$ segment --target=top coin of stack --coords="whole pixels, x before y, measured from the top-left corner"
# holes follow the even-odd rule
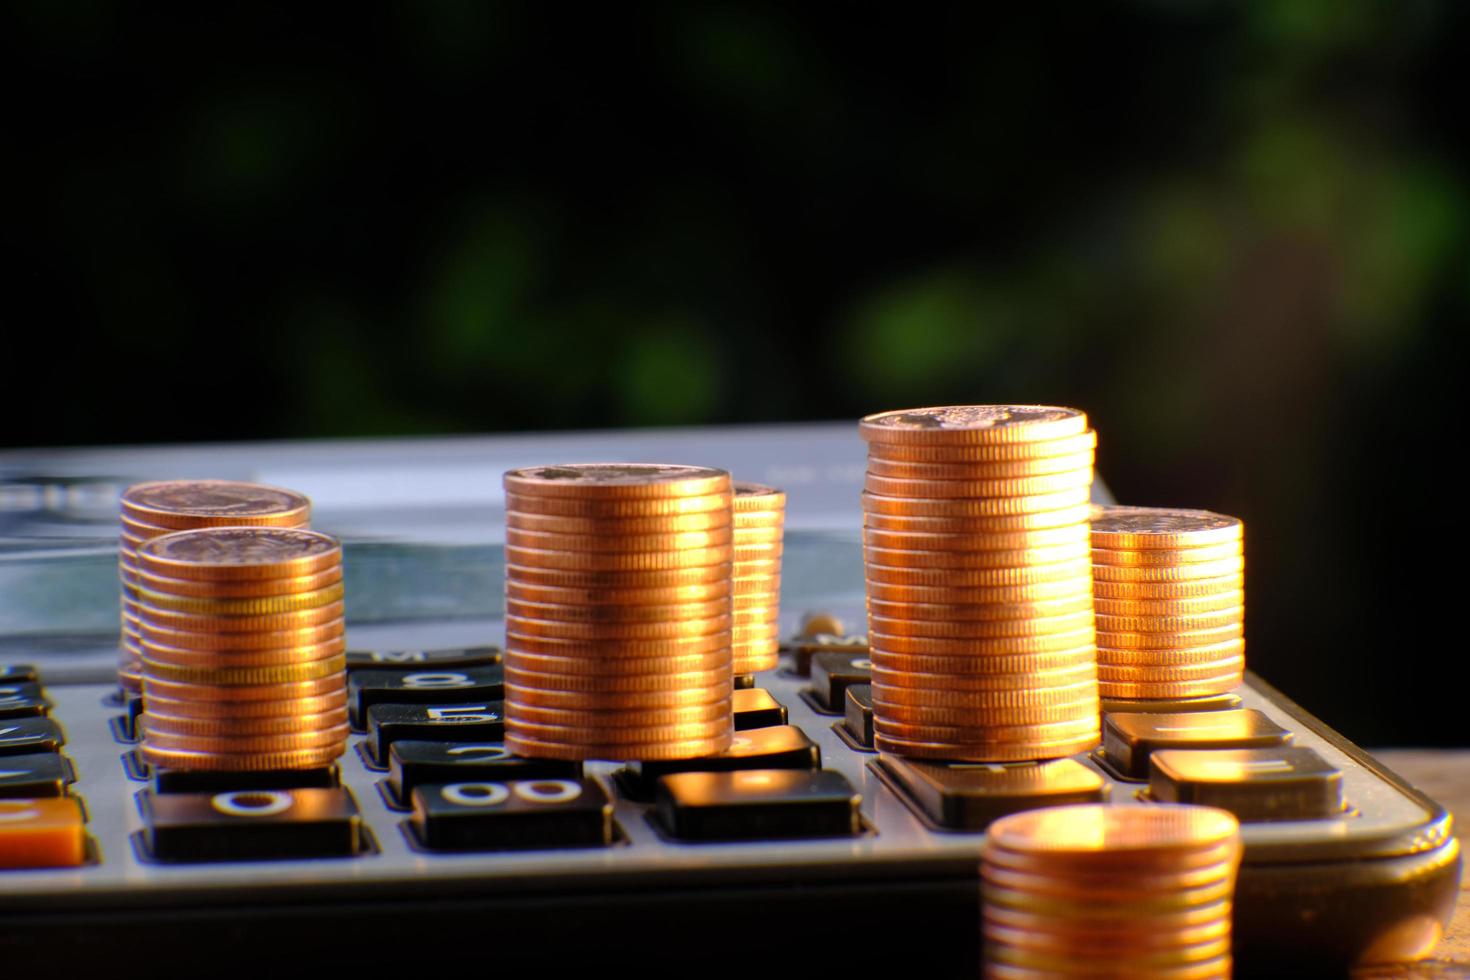
[[[1093,512],[1091,528],[1100,687],[1102,697],[1173,699],[1220,694],[1236,688],[1244,681],[1244,581],[1243,526],[1239,519],[1205,511],[1136,507],[1096,507]]]
[[[223,480],[151,481],[130,486],[121,497],[121,538],[119,548],[119,569],[122,591],[122,656],[118,678],[125,689],[136,692],[141,690],[140,660],[141,650],[137,605],[137,548],[145,541],[164,534],[213,526],[249,526],[306,527],[310,520],[310,501],[298,493],[263,485]]]
[[[1004,817],[989,826],[982,860],[983,928],[987,977],[1011,980],[1036,977],[1169,977],[1194,980],[1231,976],[1231,910],[1241,851],[1239,824],[1231,813],[1208,807],[1172,805],[1141,807],[1082,805],[1035,810]]]
[[[859,428],[870,449],[863,504],[875,743],[878,750],[914,757],[996,762],[1063,757],[1097,745],[1099,732],[1088,521],[1095,437],[1081,411],[1043,406],[956,406],[883,413],[863,419]]]
[[[703,756],[727,749],[732,742],[731,582],[733,543],[731,479],[726,471],[693,466],[609,463],[538,467],[509,471],[505,477],[507,528],[505,691],[506,747],[521,756],[572,759],[653,760]]]
[[[741,675],[776,668],[779,658],[779,600],[785,500],[785,493],[773,487],[737,481],[734,496],[733,641],[733,671]]]
[[[313,768],[326,766],[343,753],[348,738],[341,549],[334,537],[298,528],[220,527],[167,534],[142,543],[137,550],[144,703],[141,719],[144,759],[161,768],[219,771]]]

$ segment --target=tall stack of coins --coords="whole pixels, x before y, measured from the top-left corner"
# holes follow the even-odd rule
[[[878,750],[911,757],[997,762],[1062,757],[1097,745],[1099,728],[1088,518],[1095,436],[1081,411],[1043,406],[957,406],[882,413],[863,419],[859,428],[870,449],[863,504],[875,743]]]
[[[507,538],[505,687],[506,747],[521,756],[569,759],[660,760],[708,755],[728,748],[732,740],[731,582],[733,547],[731,479],[726,471],[701,467],[651,464],[578,464],[520,469],[506,473]]]
[[[987,977],[1009,980],[1038,977],[1172,977],[1202,980],[1231,976],[1231,909],[1241,850],[1238,820],[1228,812],[1208,807],[1169,805],[1142,807],[1083,805],[1029,811],[1002,818],[990,825],[982,863],[984,898],[983,927]]]
[[[121,497],[121,537],[119,549],[122,619],[122,655],[119,666],[119,682],[126,690],[141,692],[141,640],[138,611],[139,574],[136,549],[148,539],[178,531],[217,526],[307,527],[310,517],[310,500],[292,491],[257,484],[216,480],[150,482],[133,485]]]
[[[779,605],[781,560],[783,544],[785,493],[775,488],[747,482],[736,482],[734,495],[733,642],[733,671],[740,675],[776,668],[779,658]]]
[[[1095,507],[1091,524],[1100,693],[1109,698],[1181,698],[1222,694],[1244,682],[1244,590],[1243,523],[1238,519],[1205,511],[1134,507]]]
[[[334,537],[302,529],[227,527],[173,533],[152,539],[137,547],[144,703],[141,719],[144,759],[164,769],[234,771],[315,768],[328,765],[343,753],[348,738],[341,549]]]

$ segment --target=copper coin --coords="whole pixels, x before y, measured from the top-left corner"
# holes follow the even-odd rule
[[[1134,616],[1096,615],[1096,622],[1099,632],[1120,633],[1178,634],[1204,629],[1211,629],[1242,623],[1244,618],[1244,607],[1237,605],[1216,611],[1165,616]]]
[[[138,548],[138,561],[142,569],[155,575],[209,581],[251,581],[312,575],[341,564],[341,546],[336,539],[321,533],[301,529],[264,527],[216,527],[200,530],[182,531],[152,539]]]
[[[936,567],[907,567],[887,565],[879,562],[881,555],[879,549],[865,549],[865,576],[869,584],[900,585],[953,588],[965,586],[986,587],[1005,587],[1047,585],[1058,587],[1058,594],[1070,594],[1078,585],[1089,581],[1091,566],[1086,560],[1072,561],[1023,568],[963,569]]]
[[[599,519],[645,518],[696,513],[717,512],[728,515],[731,511],[731,496],[728,492],[689,497],[672,497],[660,499],[579,499],[507,492],[505,505],[508,512]],[[727,515],[722,523],[730,523]]]
[[[1188,862],[1161,861],[1154,867],[1145,866],[1126,876],[1119,875],[1117,867],[1098,871],[1081,871],[1069,866],[1059,868],[1044,854],[1033,852],[1009,852],[1000,847],[985,861],[982,873],[986,882],[1005,888],[1051,898],[1084,900],[1080,910],[1084,915],[1089,911],[1087,899],[1117,900],[1174,898],[1186,907],[1213,906],[1217,908],[1222,904],[1219,897],[1204,898],[1196,890],[1231,882],[1237,871],[1240,849],[1224,846],[1191,853]],[[1098,915],[1093,925],[1113,919],[1112,925],[1122,929],[1132,924],[1117,923],[1110,910]],[[1201,853],[1217,855],[1203,864],[1195,859]],[[1140,913],[1138,925],[1147,931],[1146,917]],[[1085,925],[1082,921],[1068,924]]]
[[[609,589],[618,590],[665,588],[728,582],[731,578],[731,565],[726,563],[700,567],[673,568],[661,570],[605,571],[530,567],[512,564],[507,564],[506,577],[508,582],[567,588]]]
[[[1100,697],[1112,699],[1180,699],[1223,694],[1236,689],[1244,683],[1243,665],[1236,671],[1205,679],[1192,681],[1160,682],[1099,680]]]
[[[962,743],[910,740],[875,732],[874,747],[880,752],[911,758],[968,762],[1001,762],[1038,761],[1072,756],[1095,747],[1099,740],[1095,735],[1049,741],[1017,742],[984,742]]]
[[[145,701],[155,695],[177,701],[253,702],[265,701],[281,704],[302,698],[311,698],[334,695],[345,689],[345,675],[336,674],[316,679],[303,681],[224,686],[218,684],[171,680],[156,676],[144,676]]]
[[[732,579],[764,578],[768,580],[778,580],[782,570],[782,563],[780,558],[768,559],[746,558],[732,564],[731,569]]]
[[[931,620],[885,617],[871,614],[868,620],[870,632],[893,636],[949,638],[959,639],[1040,636],[1068,633],[1089,628],[1093,625],[1093,614],[1089,609],[1069,615],[1033,618],[1019,621]]]
[[[593,729],[583,727],[534,723],[507,716],[506,723],[507,733],[548,743],[608,745],[638,745],[711,739],[720,739],[724,734],[732,732],[732,720],[728,716],[718,720],[694,723]]]
[[[771,543],[751,543],[739,542],[734,545],[733,558],[737,570],[745,571],[751,567],[751,563],[779,562],[784,550],[784,546],[781,542]]]
[[[726,700],[702,705],[659,709],[613,710],[592,711],[586,710],[552,708],[511,703],[507,710],[516,720],[536,724],[545,724],[594,730],[702,723],[716,721],[731,723],[733,718],[731,702]]]
[[[153,606],[147,602],[141,605],[140,623],[145,622],[156,628],[209,633],[250,633],[288,631],[306,629],[341,620],[345,611],[344,603],[339,601],[329,605],[299,610],[251,615],[215,615],[204,613],[177,611]]]
[[[733,485],[735,510],[739,512],[784,510],[786,502],[786,492],[771,486],[745,481],[736,481]]]
[[[145,744],[140,748],[144,759],[152,765],[164,769],[215,771],[252,771],[323,768],[330,765],[345,752],[345,744],[316,749],[279,752],[234,753],[169,750],[152,747]]]
[[[1008,689],[966,690],[947,688],[927,688],[889,685],[879,678],[872,681],[874,700],[890,705],[914,708],[975,709],[1032,708],[1074,705],[1082,700],[1092,702],[1092,710],[1097,711],[1097,687],[1095,677],[1090,673],[1083,672],[1047,679],[1032,679],[1032,685]]]
[[[191,481],[160,481],[136,484],[124,491],[120,501],[123,514],[134,520],[166,528],[185,529],[209,526],[242,526],[251,525],[295,527],[306,525],[310,516],[310,500],[292,491],[259,484],[219,480],[195,480]]]
[[[577,710],[654,710],[717,703],[731,696],[731,683],[727,677],[710,685],[669,691],[627,692],[592,692],[563,690],[556,687],[524,686],[511,679],[506,680],[506,700],[507,705],[525,705]]]
[[[1093,575],[1095,581],[1135,583],[1167,583],[1208,579],[1244,574],[1244,556],[1235,556],[1222,559],[1185,565],[1163,566],[1130,566],[1094,564]]]
[[[739,643],[778,639],[780,634],[779,623],[771,623],[736,626],[731,628],[731,637],[733,642]]]
[[[1244,661],[1237,658],[1234,664],[1225,663],[1206,670],[1190,672],[1192,668],[1160,666],[1114,666],[1106,664],[1099,664],[1099,694],[1108,697],[1193,697],[1227,692],[1240,686],[1244,668]],[[1173,695],[1126,693],[1146,688],[1156,692],[1167,690],[1173,691]]]
[[[1226,647],[1213,659],[1187,664],[1165,665],[1141,665],[1115,664],[1105,658],[1113,652],[1100,653],[1099,666],[1099,677],[1123,681],[1172,681],[1197,679],[1235,670],[1243,666],[1244,658],[1237,648]]]
[[[1066,923],[1074,932],[1095,931],[1104,935],[1129,927],[1135,919],[1146,928],[1167,932],[1184,932],[1201,927],[1209,927],[1223,920],[1229,923],[1233,904],[1227,899],[1216,902],[1189,906],[1169,912],[1151,910],[1146,913],[1109,903],[1091,903],[1087,910],[1093,914],[1090,918]],[[988,903],[983,912],[984,922],[1018,928],[1055,929],[1061,924],[1054,912],[1039,912],[997,903]],[[987,862],[982,867],[982,873],[994,866]],[[1011,889],[1023,893],[1026,889]]]
[[[167,610],[206,616],[269,616],[306,610],[314,611],[341,606],[344,592],[339,582],[322,589],[298,594],[252,598],[205,598],[190,596],[179,596],[146,588],[137,590],[139,599],[154,610]]]
[[[746,526],[736,522],[733,539],[737,547],[755,545],[782,545],[784,541],[784,529],[780,526]]]
[[[550,551],[615,553],[620,554],[638,554],[652,552],[680,552],[692,549],[722,548],[733,543],[733,527],[727,525],[706,530],[665,533],[653,533],[613,534],[605,531],[594,534],[571,534],[525,530],[513,527],[506,527],[506,544],[520,548]]]
[[[979,604],[896,602],[872,598],[868,604],[870,614],[879,618],[946,622],[951,623],[967,622],[1001,624],[1016,624],[1007,628],[1024,630],[1032,620],[1050,621],[1057,618],[1093,612],[1093,600],[1089,592],[1056,600],[1042,600],[1026,603],[1001,603]]]
[[[151,524],[130,518],[126,512],[120,516],[120,527],[125,539],[134,541],[145,540],[182,529],[193,529],[193,525],[186,528],[177,528]]]
[[[1185,631],[1151,633],[1097,632],[1098,646],[1119,650],[1165,650],[1198,651],[1204,648],[1243,642],[1244,623],[1232,623],[1213,628]]]
[[[728,569],[734,550],[728,545],[705,548],[691,548],[679,551],[639,552],[634,553],[559,551],[519,547],[508,544],[504,550],[508,564],[524,567],[548,569],[606,572],[641,571],[656,571],[717,566]]]
[[[1087,418],[1084,413],[1070,408],[1034,405],[968,405],[919,408],[884,412],[864,417],[859,424],[860,436],[871,445],[988,445],[1038,442],[1075,436],[1087,431]]]
[[[295,664],[316,662],[341,656],[346,650],[345,636],[333,640],[307,646],[251,651],[199,651],[148,643],[140,648],[140,655],[146,654],[153,662],[179,667],[283,667]]]
[[[242,633],[225,633],[216,631],[175,629],[155,624],[145,615],[141,624],[143,642],[199,651],[275,649],[296,646],[305,646],[334,640],[342,635],[345,627],[344,621],[339,618],[310,627]]]
[[[733,523],[737,531],[759,530],[779,533],[783,531],[785,522],[785,511],[736,511],[733,516]]]
[[[1090,646],[1094,643],[1094,634],[1090,625],[1074,631],[1040,636],[1015,637],[943,638],[907,636],[896,636],[869,631],[869,642],[872,649],[887,652],[933,655],[966,656],[1007,655],[1071,651]]]
[[[188,751],[260,751],[273,752],[320,748],[346,742],[351,731],[345,720],[338,725],[314,731],[291,732],[280,734],[248,734],[233,731],[222,735],[191,734],[171,728],[158,717],[149,718],[145,713],[143,721],[143,741],[161,749],[172,749]]]
[[[1020,603],[1045,602],[1093,595],[1093,584],[1088,577],[1080,577],[1057,582],[1042,582],[1011,586],[919,585],[895,584],[868,579],[866,586],[868,599],[904,603],[1011,606]]]
[[[506,512],[506,526],[528,531],[569,535],[596,535],[609,534],[617,537],[642,534],[655,534],[662,535],[723,529],[733,525],[730,516],[723,510],[639,517],[604,518],[532,513],[511,510]]]
[[[516,469],[506,472],[502,482],[507,493],[540,497],[604,500],[613,499],[663,499],[673,497],[695,497],[732,491],[732,482],[727,471],[705,467],[667,464],[626,463],[579,463]]]
[[[1095,696],[1088,700],[1041,706],[1018,706],[973,708],[899,705],[874,701],[873,708],[875,719],[882,718],[887,723],[916,728],[934,726],[946,729],[959,728],[983,728],[1049,724],[1097,715],[1099,702]]]
[[[1039,548],[1080,547],[1090,555],[1088,529],[1084,523],[1075,523],[1057,527],[1031,531],[991,532],[980,531],[939,533],[922,531],[894,530],[878,527],[863,527],[863,542],[874,547],[929,552],[933,551],[970,552],[1021,552]]]
[[[1090,560],[1087,546],[1083,543],[1016,550],[972,550],[966,551],[948,550],[926,551],[883,548],[867,542],[864,551],[865,557],[877,564],[891,568],[1013,569],[1065,565],[1069,570],[1081,562]]]
[[[732,626],[775,624],[779,619],[779,606],[772,604],[761,604],[759,596],[744,596],[732,605]]]
[[[141,570],[137,574],[136,580],[140,588],[176,596],[212,599],[256,599],[298,595],[319,592],[342,582],[342,568],[338,565],[317,573],[271,579],[231,581],[191,580],[157,575]]]
[[[348,724],[348,713],[345,707],[333,711],[304,715],[260,718],[200,717],[169,714],[156,710],[151,706],[145,709],[144,719],[147,730],[175,734],[219,737],[236,734],[243,735],[278,735],[325,730]]]
[[[150,536],[139,535],[123,530],[120,534],[120,552],[125,549],[131,552],[135,557],[138,547],[152,539]]]
[[[508,651],[505,660],[506,664],[520,670],[544,674],[567,675],[589,678],[653,678],[693,672],[715,671],[727,668],[730,662],[729,648],[717,652],[632,659],[609,657],[560,657]]]
[[[940,462],[936,461],[917,461],[887,458],[882,446],[873,446],[868,454],[867,473],[888,478],[930,480],[999,480],[1025,478],[1065,473],[1092,468],[1096,454],[1091,450],[1066,455],[1017,460]]]
[[[1245,597],[1244,591],[1237,590],[1224,592],[1209,596],[1168,599],[1119,599],[1097,598],[1094,603],[1098,617],[1178,617],[1203,616],[1236,610],[1243,612]]]
[[[771,601],[779,600],[780,580],[779,576],[737,577],[731,579],[732,591],[736,597],[756,595],[766,597]]]
[[[779,666],[779,645],[773,642],[762,644],[740,645],[734,648],[732,656],[732,669],[734,674],[738,675],[756,673],[774,669]]]
[[[578,604],[527,602],[511,597],[506,600],[506,616],[560,622],[611,625],[622,625],[634,623],[670,623],[730,616],[732,609],[731,598],[723,597],[705,602],[658,605],[602,604]]]
[[[506,732],[505,747],[515,755],[528,758],[549,758],[575,760],[589,760],[602,759],[616,761],[640,760],[645,761],[696,758],[713,755],[728,748],[729,740],[723,737],[676,742],[669,742],[628,745],[575,745],[541,741],[513,732]]]
[[[578,588],[541,585],[511,580],[506,581],[506,598],[519,602],[565,606],[582,606],[613,610],[643,606],[664,607],[727,601],[732,592],[731,582],[727,579],[699,584],[638,589]]]
[[[1240,542],[1227,542],[1222,544],[1183,549],[1162,549],[1130,550],[1099,547],[1094,544],[1092,557],[1095,564],[1104,565],[1155,567],[1186,566],[1203,562],[1223,560],[1243,555]]]
[[[608,623],[567,622],[555,620],[533,619],[520,616],[507,616],[507,629],[525,636],[591,641],[596,644],[607,641],[676,639],[709,636],[716,634],[728,634],[731,628],[731,618],[728,612],[724,615],[701,619],[687,619],[658,622]]]
[[[980,445],[895,444],[870,442],[868,446],[868,458],[878,457],[895,462],[989,464],[1027,461],[1072,456],[1096,451],[1097,432],[1088,430],[1073,436],[1030,442],[1021,442]]]
[[[1095,669],[1096,663],[1093,648],[1084,646],[1074,650],[1049,653],[1005,655],[938,655],[892,654],[880,649],[870,649],[868,657],[875,682],[909,686],[951,687],[955,689],[979,689],[1006,685],[999,678],[1019,675],[1035,677],[1053,671]]]
[[[994,744],[1098,737],[1100,722],[1097,712],[1078,712],[1077,716],[1051,723],[1004,725],[967,725],[907,724],[886,719],[875,711],[874,720],[874,731],[890,737],[913,741],[951,741],[965,743],[985,743]]]
[[[270,685],[326,679],[342,675],[345,670],[345,656],[305,663],[258,667],[226,667],[180,666],[164,663],[151,659],[146,648],[141,662],[145,688],[154,680],[226,686],[245,685]]]
[[[729,636],[724,632],[703,636],[654,640],[617,640],[589,641],[530,636],[518,633],[508,628],[506,636],[506,651],[557,656],[583,660],[594,659],[633,659],[711,653],[727,648],[729,644]]]
[[[239,721],[243,723],[267,720],[292,720],[330,714],[347,709],[347,691],[343,685],[333,693],[314,697],[294,698],[277,701],[268,700],[252,701],[204,701],[163,697],[155,692],[148,701],[144,709],[178,719],[186,718],[203,721]]]
[[[1089,467],[1062,473],[991,480],[973,480],[957,479],[943,480],[909,479],[879,475],[869,470],[864,480],[864,489],[871,493],[891,497],[934,499],[1010,499],[1049,494],[1080,488],[1090,488],[1093,481],[1093,468]]]
[[[986,861],[981,872],[989,906],[1051,915],[1057,927],[1068,921],[1093,929],[1108,925],[1115,938],[1136,930],[1146,933],[1155,914],[1165,920],[1203,908],[1213,908],[1230,900],[1234,886],[1234,868],[1231,863],[1210,868],[1210,879],[1194,887],[1161,888],[1150,893],[1143,890],[1151,881],[1168,880],[1168,875],[1149,873],[1149,868],[1117,867],[1107,875],[1083,875],[1068,869],[1053,868],[1026,873],[1009,872]],[[1088,896],[1088,882],[1081,879],[1091,878],[1096,894]],[[1003,884],[1007,879],[1025,882],[1025,887]],[[1126,906],[1132,914],[1120,915],[1119,910]],[[1044,891],[1038,885],[1045,883],[1053,887]],[[1136,878],[1138,886],[1130,888]]]
[[[1233,959],[1227,955],[1216,960],[1184,967],[1171,968],[1166,971],[1132,972],[1140,980],[1230,980],[1233,969]],[[996,962],[986,962],[985,967],[985,980],[1053,980],[1056,971]]]
[[[1036,519],[1036,524],[1018,522],[1018,527],[997,529],[1011,530],[1034,526],[1059,526],[1055,518],[1034,518],[1034,515],[1053,514],[1058,511],[1072,511],[1087,504],[1090,494],[1089,487],[1078,487],[1045,494],[1007,497],[943,498],[887,496],[864,490],[861,498],[865,513],[885,515],[941,517],[1026,517]]]
[[[1111,666],[1186,666],[1215,663],[1243,656],[1244,644],[1242,639],[1198,648],[1168,649],[1127,650],[1099,648],[1099,663]]]
[[[1115,954],[1109,957],[1107,949],[1095,948],[1088,954],[1087,961],[1097,971],[1112,967],[1116,972],[1104,975],[1124,976],[1132,978],[1149,976],[1152,971],[1165,970],[1202,963],[1215,963],[1230,953],[1230,940],[1226,939],[1175,950],[1144,952],[1136,952],[1131,955]],[[999,942],[986,942],[986,958],[988,962],[1003,962],[1050,971],[1065,971],[1077,962],[1077,955],[1067,950],[1054,950],[1047,952],[1015,947]]]
[[[1086,503],[1058,510],[1029,514],[992,516],[910,515],[881,503],[889,498],[872,498],[880,503],[865,509],[863,524],[864,528],[900,532],[985,535],[988,539],[997,540],[1003,535],[1029,535],[1037,532],[1071,528],[1086,524],[1089,507]],[[1026,547],[1030,543],[1022,539],[1019,544],[995,546]]]
[[[1161,508],[1102,506],[1095,511],[1091,519],[1096,543],[1104,547],[1134,550],[1161,548],[1176,549],[1215,545],[1228,542],[1240,542],[1243,538],[1243,524],[1239,519],[1207,511]]]
[[[522,669],[512,666],[512,659],[508,653],[505,670],[507,689],[512,684],[522,688],[608,694],[668,692],[708,688],[716,684],[730,685],[732,674],[729,666],[699,671],[628,676],[555,674]],[[590,708],[611,707],[598,701],[592,701],[582,706]]]
[[[1242,590],[1244,586],[1244,575],[1238,572],[1209,578],[1159,582],[1138,582],[1110,581],[1094,578],[1093,589],[1095,597],[1100,599],[1148,600],[1213,597]]]

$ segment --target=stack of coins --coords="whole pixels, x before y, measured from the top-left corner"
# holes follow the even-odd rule
[[[731,480],[726,471],[692,466],[644,464],[579,464],[514,470],[506,474],[507,539],[505,687],[506,747],[521,756],[569,759],[658,760],[703,756],[725,750],[732,742],[731,582],[733,547]]]
[[[1091,527],[1100,691],[1107,698],[1173,699],[1221,694],[1237,687],[1244,681],[1244,590],[1243,524],[1238,519],[1205,511],[1133,507],[1095,507]]]
[[[1231,976],[1231,909],[1241,850],[1238,821],[1228,812],[1208,807],[1165,805],[1142,807],[1083,805],[1029,811],[1003,818],[990,825],[981,863],[984,895],[983,929],[987,977],[1014,980],[1037,977],[1172,977],[1194,980]]]
[[[778,489],[754,483],[739,482],[735,484],[734,515],[733,625],[732,629],[734,674],[741,675],[776,668],[779,658],[779,598],[784,519],[785,494]]]
[[[119,682],[127,691],[141,692],[141,638],[138,613],[138,573],[137,548],[149,539],[178,531],[218,526],[306,527],[310,517],[310,502],[306,497],[288,490],[256,484],[218,480],[149,482],[130,486],[121,497],[121,538],[119,546],[122,622],[122,655],[119,666]]]
[[[346,695],[341,547],[331,536],[301,529],[224,527],[174,533],[149,540],[137,548],[144,704],[141,720],[145,760],[166,769],[241,771],[313,768],[329,765],[344,752],[349,732]]]
[[[863,506],[875,743],[878,750],[911,757],[997,762],[1061,757],[1088,749],[1100,740],[1088,525],[1095,434],[1080,411],[1042,406],[958,406],[883,413],[863,419],[859,430],[870,447]]]

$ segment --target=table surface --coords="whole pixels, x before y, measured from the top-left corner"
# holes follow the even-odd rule
[[[1470,750],[1383,749],[1372,752],[1385,765],[1447,807],[1455,817],[1455,829],[1463,847],[1466,842],[1466,829],[1470,824]],[[1425,979],[1470,978],[1470,895],[1470,874],[1462,878],[1460,898],[1451,925],[1432,959],[1423,963],[1359,971],[1357,976],[1363,980]]]

